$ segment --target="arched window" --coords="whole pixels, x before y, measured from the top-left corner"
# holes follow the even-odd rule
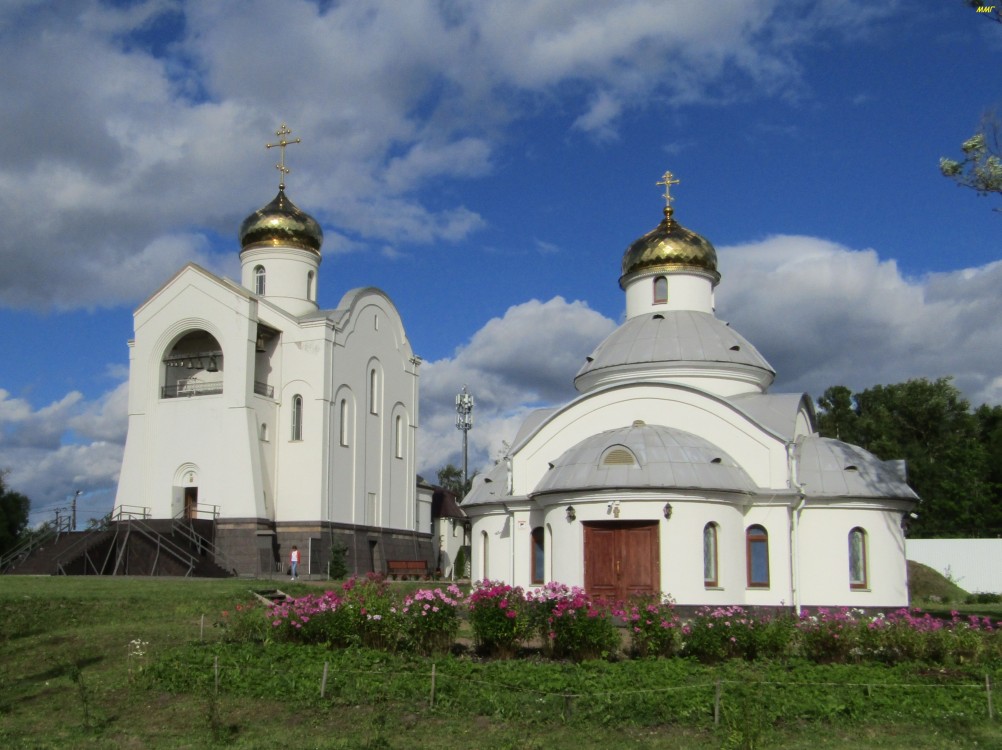
[[[668,300],[668,283],[666,277],[662,276],[659,276],[654,279],[653,286],[653,300],[654,304],[665,304]]]
[[[488,535],[486,531],[482,531],[481,534],[481,548],[480,571],[480,580],[489,580],[488,545]]]
[[[403,427],[402,416],[398,415],[394,419],[395,425],[395,457],[399,459],[403,457],[403,442],[404,438],[403,433]]]
[[[294,441],[301,441],[303,437],[303,398],[299,395],[294,395],[292,402],[292,422],[291,439]]]
[[[703,533],[703,556],[704,578],[704,586],[711,588],[718,586],[718,576],[717,535],[717,525],[711,522],[705,525]]]
[[[531,555],[532,575],[531,582],[534,584],[540,584],[544,583],[545,577],[545,552],[544,529],[541,527],[535,527],[531,533]]]
[[[315,274],[313,271],[309,271],[307,276],[306,293],[306,298],[309,302],[314,300],[314,288]]]
[[[346,398],[340,401],[339,414],[339,441],[341,446],[348,446],[350,429],[349,422],[348,406]]]
[[[378,414],[378,375],[377,370],[374,368],[370,370],[369,377],[369,409],[371,414]]]
[[[254,268],[254,283],[255,293],[259,295],[264,295],[266,286],[266,276],[264,266],[259,265]]]
[[[851,529],[848,536],[849,571],[850,589],[866,589],[868,585],[867,556],[867,540],[865,530],[859,527]]]
[[[746,534],[747,582],[748,587],[766,588],[770,585],[769,564],[768,537],[765,528],[759,525],[753,525],[748,528]]]

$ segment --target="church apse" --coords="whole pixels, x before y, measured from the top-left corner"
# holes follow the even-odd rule
[[[162,360],[161,397],[165,399],[220,394],[223,390],[223,355],[221,347],[215,337],[202,329],[186,333],[178,340]]]

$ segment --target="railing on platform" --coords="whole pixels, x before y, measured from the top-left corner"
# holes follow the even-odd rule
[[[223,392],[223,381],[201,381],[193,379],[179,380],[175,385],[166,385],[161,388],[161,397],[165,399],[220,394]]]
[[[120,521],[134,519],[149,519],[152,515],[152,511],[150,507],[123,504],[114,508],[111,514],[107,517],[108,521]]]

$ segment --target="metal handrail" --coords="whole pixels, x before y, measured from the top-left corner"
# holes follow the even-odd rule
[[[20,543],[4,556],[0,557],[0,573],[5,573],[24,561],[36,549],[58,537],[58,533],[56,527],[50,525],[45,527],[43,533],[35,534]]]
[[[194,513],[197,518],[207,512],[213,525],[213,540],[201,536],[195,531],[191,522],[198,518],[193,519],[187,509],[182,509],[172,520],[172,529],[182,534],[192,543],[205,550],[212,558],[213,562],[220,567],[237,575],[237,567],[219,547],[214,543],[216,524],[220,511],[219,506],[215,505],[208,506],[200,505],[195,508]]]

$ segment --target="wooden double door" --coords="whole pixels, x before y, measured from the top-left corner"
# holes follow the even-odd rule
[[[659,537],[659,525],[657,521],[584,522],[584,550],[585,588],[592,596],[615,600],[621,600],[633,595],[652,594],[660,592]]]

